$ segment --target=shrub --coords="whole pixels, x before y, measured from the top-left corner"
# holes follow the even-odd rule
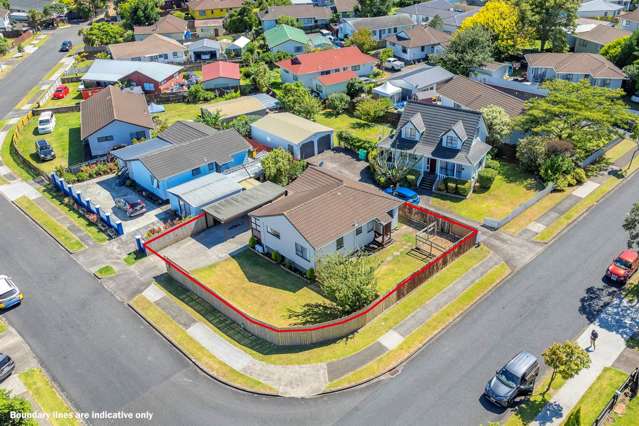
[[[387,185],[387,179],[385,176],[381,175],[377,175],[376,178],[376,180],[379,186],[384,187],[388,186]]]
[[[587,180],[587,176],[585,171],[581,168],[575,168],[575,169],[572,174],[572,176],[577,184],[582,184],[586,182]]]
[[[556,154],[545,159],[540,168],[540,175],[545,182],[553,182],[557,183],[558,177],[568,177],[574,172],[574,164],[572,160],[564,155]]]
[[[306,272],[306,278],[310,281],[312,282],[315,281],[315,272],[314,268],[309,268]]]
[[[500,170],[500,163],[496,160],[489,159],[491,160],[487,160],[485,166],[486,168],[496,170]]]
[[[543,138],[531,136],[533,137],[526,137],[521,139],[517,145],[516,152],[516,156],[521,165],[526,169],[533,172],[537,172],[541,166],[546,156],[546,142]]]
[[[347,94],[343,93],[334,93],[329,96],[326,102],[327,107],[333,111],[337,114],[341,114],[349,107],[350,103],[350,98]]]
[[[254,249],[257,244],[257,238],[256,240],[255,236],[251,236],[248,243],[250,248],[253,249]]]
[[[211,92],[206,91],[202,84],[197,83],[188,88],[187,98],[187,102],[192,103],[199,103],[212,100],[215,96],[215,94]]]
[[[452,180],[448,180],[446,183],[446,188],[448,193],[453,194],[457,193],[456,192],[456,182]]]
[[[350,132],[342,130],[337,132],[337,136],[340,142],[343,146],[356,152],[361,149],[363,149],[369,152],[376,148],[377,144],[373,141],[357,137]]]
[[[439,181],[436,190],[442,192],[446,192],[446,186],[447,188],[446,181],[445,179]]]
[[[481,189],[489,189],[492,185],[497,175],[497,171],[493,169],[489,169],[483,168],[485,169],[480,170],[478,174],[478,183]]]
[[[376,99],[370,98],[365,98],[358,102],[355,109],[355,116],[366,122],[376,122],[381,120],[392,107],[392,103],[390,99],[386,98],[380,98]]]
[[[282,257],[280,253],[277,251],[272,251],[271,254],[271,259],[275,262],[279,263],[282,261]]]
[[[416,181],[417,177],[414,175],[408,175],[407,174],[406,179],[408,186],[413,188],[416,187]]]
[[[457,193],[462,196],[467,197],[469,194],[471,190],[471,181],[467,181],[462,183],[457,183]]]

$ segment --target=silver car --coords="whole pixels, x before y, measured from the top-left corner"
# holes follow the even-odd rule
[[[19,304],[23,300],[24,296],[23,294],[8,276],[4,275],[0,275],[0,309],[7,309],[15,305]]]

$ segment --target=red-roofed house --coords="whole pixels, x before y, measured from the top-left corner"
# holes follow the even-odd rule
[[[223,61],[217,61],[212,63],[207,64],[202,66],[202,80],[204,88],[209,89],[230,89],[239,88],[240,82],[240,67],[238,63],[234,63]]]
[[[361,52],[356,46],[337,49],[331,49],[317,52],[301,54],[289,59],[283,60],[277,63],[280,68],[281,79],[285,83],[299,81],[306,87],[319,93],[320,97],[324,98],[335,92],[344,91],[348,80],[361,76],[367,76],[371,74],[378,59]]]

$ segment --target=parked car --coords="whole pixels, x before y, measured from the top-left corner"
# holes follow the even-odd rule
[[[420,202],[419,196],[414,190],[404,187],[399,186],[395,188],[391,187],[386,188],[384,192],[395,197],[407,202],[418,205]]]
[[[128,217],[133,217],[142,214],[146,212],[146,208],[144,202],[140,199],[134,196],[124,196],[126,197],[117,198],[115,201],[115,206],[121,209],[126,213]]]
[[[0,309],[6,309],[18,304],[24,299],[24,295],[7,275],[0,275]]]
[[[51,111],[46,111],[39,115],[38,122],[38,133],[41,134],[52,133],[55,128],[56,121],[55,116]]]
[[[391,57],[386,60],[383,65],[384,68],[393,70],[398,71],[404,68],[405,67],[405,63],[397,59],[398,58]]]
[[[11,375],[15,368],[15,364],[10,356],[0,352],[0,383],[6,379]]]
[[[71,50],[72,46],[72,42],[70,40],[67,40],[63,41],[60,47],[60,51],[63,52],[67,52]]]
[[[44,139],[35,141],[35,147],[38,158],[42,161],[47,161],[55,159],[56,155],[50,144]]]
[[[527,352],[520,352],[511,359],[506,365],[496,372],[495,376],[486,384],[484,394],[488,400],[502,407],[508,407],[512,405],[515,398],[521,395],[530,395],[534,388],[535,382],[539,374],[540,368],[538,359],[533,355]]]
[[[636,272],[639,266],[639,253],[636,251],[627,249],[623,251],[615,258],[606,271],[606,277],[612,281],[617,282],[624,285],[630,277]]]
[[[69,88],[65,85],[61,85],[57,87],[56,88],[52,96],[52,98],[57,100],[62,99],[64,99],[69,93]]]

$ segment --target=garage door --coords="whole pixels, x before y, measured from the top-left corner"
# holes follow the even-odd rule
[[[315,154],[314,141],[308,141],[300,146],[300,153],[301,159],[306,159],[311,157]]]
[[[318,139],[318,154],[331,149],[331,135],[324,135]]]

